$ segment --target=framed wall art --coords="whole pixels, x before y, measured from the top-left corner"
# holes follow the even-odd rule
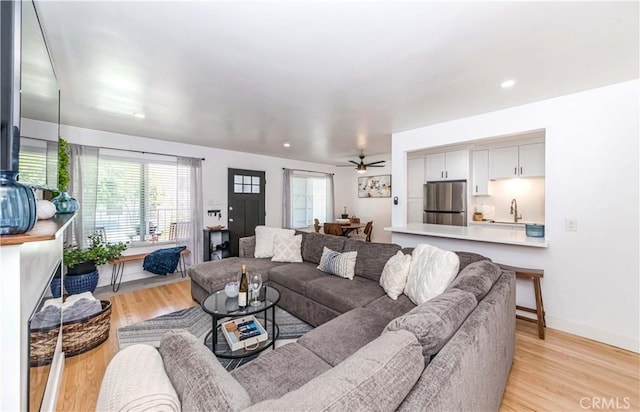
[[[391,175],[383,175],[360,177],[358,179],[358,198],[380,198],[391,197]]]

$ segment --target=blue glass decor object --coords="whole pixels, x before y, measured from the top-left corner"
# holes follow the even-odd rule
[[[55,197],[52,201],[56,207],[57,213],[62,214],[75,213],[79,208],[79,202],[74,198],[67,193],[69,192],[62,190],[59,195]]]
[[[18,171],[2,170],[0,172],[0,235],[9,235],[26,233],[32,229],[37,220],[36,201],[33,191],[30,187],[17,181]]]

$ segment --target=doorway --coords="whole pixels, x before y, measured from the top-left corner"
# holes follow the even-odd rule
[[[239,241],[240,237],[254,236],[256,226],[265,224],[265,171],[259,171],[228,168],[228,223],[230,247],[230,256],[239,256]]]

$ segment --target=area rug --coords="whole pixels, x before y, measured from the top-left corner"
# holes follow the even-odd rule
[[[158,347],[162,336],[170,330],[183,330],[187,331],[202,341],[212,328],[212,317],[203,311],[199,305],[123,327],[117,330],[119,348],[122,349],[128,346],[142,343]],[[314,328],[278,306],[276,308],[276,320],[279,327],[279,336],[276,342],[276,347],[295,340]],[[255,358],[253,355],[252,357],[233,360],[218,358],[221,363],[230,371]],[[223,338],[219,338],[215,345],[227,346]],[[211,344],[210,337],[205,344],[210,348]]]

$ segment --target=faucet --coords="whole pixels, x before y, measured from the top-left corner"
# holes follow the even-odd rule
[[[512,199],[510,207],[510,214],[514,215],[514,222],[517,223],[519,219],[522,219],[522,215],[518,216],[518,208],[516,198]]]

